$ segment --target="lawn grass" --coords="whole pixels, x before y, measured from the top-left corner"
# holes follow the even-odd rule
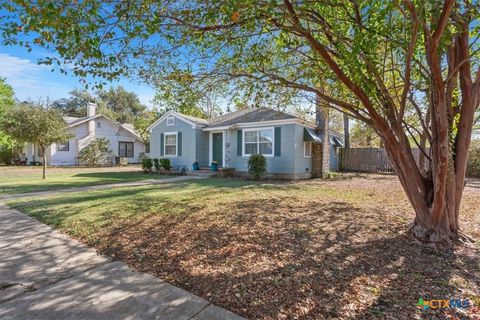
[[[257,183],[234,179],[209,179],[131,188],[121,188],[82,193],[16,200],[8,204],[97,248],[103,253],[123,261],[141,271],[148,272],[251,319],[413,319],[417,318],[436,319],[438,315],[429,311],[422,313],[415,305],[418,299],[447,299],[452,296],[476,299],[480,296],[480,255],[478,246],[457,245],[452,250],[418,243],[406,231],[413,217],[410,207],[394,176],[365,175],[330,181],[313,180],[294,183]],[[462,230],[480,239],[479,184],[466,187],[461,218]],[[476,310],[470,309],[462,315],[470,317]],[[462,316],[459,310],[450,313]]]
[[[158,179],[166,176],[144,174],[139,167],[128,166],[128,167],[85,168],[47,168],[47,180],[42,180],[41,167],[0,167],[0,195],[17,194],[40,191],[64,189],[69,188],[134,181],[149,179]]]

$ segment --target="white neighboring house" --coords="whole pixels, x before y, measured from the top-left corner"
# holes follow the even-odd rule
[[[114,156],[126,157],[129,163],[139,163],[139,153],[145,152],[145,145],[141,137],[135,131],[132,124],[121,124],[116,122],[101,114],[96,115],[96,105],[90,102],[87,108],[87,117],[78,118],[74,117],[63,117],[68,126],[68,130],[75,136],[68,141],[63,143],[55,143],[46,149],[47,165],[59,166],[80,165],[78,158],[80,149],[81,150],[96,138],[107,138]],[[41,151],[39,147],[27,142],[25,156],[29,165],[31,161],[43,162]]]

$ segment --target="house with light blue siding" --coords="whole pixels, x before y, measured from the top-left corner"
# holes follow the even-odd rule
[[[191,171],[194,162],[198,162],[201,167],[208,167],[215,160],[222,168],[234,168],[237,175],[245,175],[248,170],[248,160],[251,154],[263,154],[267,160],[267,172],[269,177],[280,179],[304,179],[312,177],[312,143],[323,143],[315,130],[315,124],[283,112],[267,108],[250,108],[219,116],[208,120],[185,115],[172,111],[165,114],[149,127],[150,137],[150,158],[169,158],[174,169],[180,171]],[[331,170],[336,170],[338,165],[338,148],[343,145],[342,137],[331,131],[329,137],[330,151],[330,162]]]

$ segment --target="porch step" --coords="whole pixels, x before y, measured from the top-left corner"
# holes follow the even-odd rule
[[[211,171],[211,168],[207,166],[205,167],[200,167],[200,170],[196,170],[199,171]],[[223,167],[219,165],[218,168],[219,170]]]
[[[217,172],[215,171],[211,171],[211,169],[209,168],[201,168],[200,170],[190,171],[186,174],[189,176],[194,176],[211,177],[215,177],[217,176]]]

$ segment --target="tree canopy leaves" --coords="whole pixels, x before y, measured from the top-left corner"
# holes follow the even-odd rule
[[[71,136],[67,131],[67,126],[65,122],[58,111],[46,108],[40,105],[23,103],[16,106],[9,111],[5,119],[1,124],[2,130],[21,142],[29,142],[46,148],[56,142],[68,141]]]
[[[330,107],[341,111],[371,127],[381,139],[416,212],[416,234],[423,238],[454,238],[458,233],[458,213],[464,186],[465,172],[475,113],[480,103],[480,51],[479,30],[480,4],[476,2],[447,0],[403,1],[366,0],[354,1],[337,0],[325,1],[236,1],[149,0],[102,2],[93,0],[56,2],[39,0],[34,3],[15,0],[1,4],[6,13],[0,24],[5,44],[32,45],[17,38],[18,33],[31,34],[34,43],[55,51],[60,55],[44,59],[44,63],[74,64],[73,72],[81,77],[88,74],[105,79],[112,79],[122,75],[137,75],[156,85],[173,75],[187,76],[209,83],[225,83],[253,99],[275,96],[282,87],[292,96],[319,97]],[[423,149],[428,158],[430,170],[423,172],[414,159],[411,138],[418,147],[417,137],[427,138],[429,150]]]
[[[136,118],[146,111],[146,106],[141,103],[136,93],[125,90],[121,85],[116,88],[112,87],[107,90],[98,90],[95,95],[92,94],[86,90],[73,89],[70,93],[70,97],[57,100],[52,103],[52,108],[59,110],[63,115],[78,117],[86,117],[86,107],[90,101],[97,103],[97,112],[105,115],[118,122],[125,123],[133,123]]]
[[[5,79],[0,79],[0,121],[1,123],[7,114],[13,107],[15,102],[14,99],[14,92],[12,87],[5,82]],[[6,134],[3,130],[0,130],[0,148],[5,148],[10,149],[13,145],[14,142],[10,136]]]

